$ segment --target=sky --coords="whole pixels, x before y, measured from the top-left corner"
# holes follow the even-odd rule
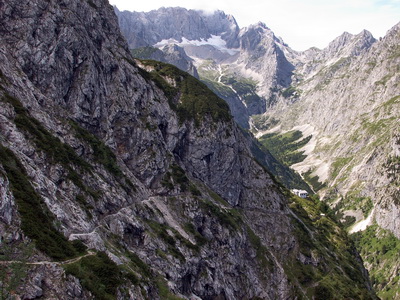
[[[128,0],[109,0],[111,5],[116,5],[120,10],[139,11],[148,11],[162,7],[174,7],[178,6],[190,9],[198,9],[210,12],[218,9],[234,16],[240,28],[256,23],[260,21],[266,24],[276,35],[281,37],[292,49],[300,51],[313,47],[324,48],[334,39],[346,31],[355,35],[365,29],[371,32],[375,38],[383,37],[390,28],[400,22],[400,0],[268,0],[214,0],[210,1],[202,0],[146,0],[142,1]]]

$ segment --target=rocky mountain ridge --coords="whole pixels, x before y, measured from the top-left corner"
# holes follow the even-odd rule
[[[236,36],[237,46],[230,48],[224,43],[203,39],[201,44],[173,41],[183,47],[188,55],[194,59],[200,78],[229,104],[236,121],[244,128],[249,128],[263,141],[265,137],[285,140],[288,136],[302,136],[299,140],[291,142],[303,145],[303,140],[309,139],[306,145],[290,154],[296,163],[292,167],[300,173],[329,204],[336,212],[337,217],[353,232],[375,223],[399,237],[398,208],[399,191],[398,184],[398,175],[399,95],[399,24],[395,25],[382,39],[377,40],[366,30],[354,35],[345,32],[323,49],[312,48],[302,52],[294,51],[261,22],[239,30]],[[398,294],[398,289],[389,287],[385,291],[385,282],[391,282],[391,287],[396,286],[394,272],[387,272],[382,269],[370,270],[374,274],[383,274],[375,283],[382,297]],[[368,254],[364,248],[363,254],[370,258],[372,254]],[[389,268],[395,270],[398,266],[394,265]],[[382,258],[389,262],[394,260]]]
[[[176,44],[184,48],[185,52],[193,59],[202,79],[218,94],[229,103],[236,121],[243,127],[247,129],[250,116],[263,113],[275,104],[280,95],[279,91],[289,87],[293,81],[303,80],[317,73],[323,68],[335,63],[345,57],[362,55],[376,41],[366,29],[357,35],[345,33],[330,43],[326,49],[321,50],[314,48],[302,52],[294,51],[278,37],[262,22],[240,29],[232,16],[226,15],[220,11],[207,15],[200,11],[188,10],[181,8],[164,8],[146,13],[121,12],[115,7],[122,32],[129,40],[129,35],[141,28],[145,32],[150,31],[152,38],[144,39],[141,46],[149,46],[162,47],[167,44]],[[189,21],[181,21],[185,26],[194,30],[189,34],[182,27],[162,21],[168,14],[170,18],[185,19],[187,15],[192,16]],[[148,22],[166,25],[170,30],[154,30],[154,27],[145,26]],[[221,25],[217,26],[208,19],[217,19]],[[140,47],[132,43],[130,47]]]
[[[366,299],[376,299],[361,260],[344,231],[328,216],[320,214],[317,201],[296,198],[274,180],[273,176],[254,159],[244,133],[233,121],[227,104],[193,77],[171,66],[153,62],[136,62],[132,58],[126,42],[120,34],[112,7],[104,0],[76,1],[37,0],[23,3],[12,1],[0,1],[0,68],[0,134],[0,195],[1,269],[9,276],[1,278],[3,296],[17,295],[24,299],[47,298],[72,299],[240,299],[246,298],[279,299],[336,295],[350,298],[361,295]]]

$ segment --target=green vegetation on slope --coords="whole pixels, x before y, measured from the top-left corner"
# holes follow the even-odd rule
[[[310,184],[315,192],[316,192],[325,187],[326,187],[326,184],[319,181],[319,177],[317,175],[313,176],[312,175],[312,170],[309,170],[301,175],[303,176],[305,181]]]
[[[70,121],[71,126],[75,131],[77,137],[82,140],[87,142],[91,147],[93,151],[94,160],[99,163],[103,165],[106,169],[109,172],[117,177],[122,177],[123,173],[122,172],[117,164],[116,157],[109,147],[88,131],[80,126],[74,121]]]
[[[309,299],[374,299],[373,292],[368,293],[367,288],[367,283],[362,273],[362,262],[359,258],[354,245],[343,229],[336,222],[332,217],[333,213],[325,203],[321,202],[315,197],[308,199],[303,199],[293,195],[288,195],[290,202],[289,206],[299,219],[293,217],[293,221],[294,230],[298,239],[301,252],[309,262],[303,263],[296,259],[292,260],[285,265],[285,269],[289,276],[289,280],[297,283],[303,288],[296,292],[296,296],[303,294]]]
[[[4,94],[1,101],[12,105],[16,114],[15,117],[15,124],[17,128],[28,134],[30,139],[34,142],[37,148],[45,153],[49,159],[56,163],[59,163],[64,166],[68,167],[71,163],[78,166],[84,170],[88,171],[92,168],[86,161],[79,157],[69,145],[63,143],[56,137],[55,137],[47,130],[34,118],[29,113],[19,100],[7,94]],[[73,172],[73,169],[68,171]]]
[[[334,210],[339,212],[338,213],[338,217],[340,217],[340,211],[353,210],[361,210],[363,214],[364,218],[367,218],[373,208],[373,203],[371,198],[369,197],[364,196],[359,192],[361,191],[353,190],[349,192],[348,192],[340,202],[335,206]]]
[[[131,49],[131,53],[133,57],[140,59],[148,59],[152,56],[151,55],[158,51],[162,51],[158,49],[150,46],[148,46],[146,47]]]
[[[262,145],[271,152],[274,157],[275,157],[283,163],[289,166],[302,161],[307,157],[301,152],[297,151],[309,142],[312,137],[311,135],[302,139],[303,135],[300,131],[291,131],[286,133],[281,134],[275,133],[271,133],[263,135],[259,140]]]
[[[228,104],[212,92],[206,85],[187,73],[180,70],[172,65],[150,60],[142,60],[143,64],[154,69],[146,77],[152,80],[163,90],[170,101],[171,108],[176,110],[180,121],[183,122],[186,120],[193,120],[197,126],[207,117],[211,117],[214,122],[229,122],[232,118]],[[165,78],[172,79],[176,84],[176,88],[168,83]]]
[[[28,241],[22,242],[10,242],[6,240],[3,240],[0,245],[0,299],[15,300],[13,296],[18,287],[26,283],[29,267],[27,264],[28,260],[33,254],[33,243],[29,243]]]
[[[307,190],[310,194],[312,191],[305,181],[303,180],[301,176],[288,166],[279,161],[264,147],[256,140],[254,139],[250,147],[252,153],[258,163],[262,166],[269,172],[280,182],[285,186],[290,189],[302,189]]]
[[[99,252],[95,254],[97,255],[84,257],[76,262],[64,266],[66,273],[77,277],[84,288],[88,290],[94,295],[95,299],[104,300],[108,300],[117,299],[117,291],[118,287],[128,280],[132,283],[137,283],[137,279],[134,274],[125,272],[103,252]]]
[[[3,102],[9,104],[14,108],[15,114],[15,118],[14,122],[18,129],[22,131],[26,135],[27,139],[31,140],[39,151],[43,152],[46,156],[49,162],[62,165],[67,172],[67,178],[83,191],[95,199],[99,197],[98,193],[94,191],[89,187],[84,184],[79,173],[83,172],[87,173],[92,171],[92,166],[87,162],[76,154],[73,148],[67,144],[61,142],[60,139],[54,136],[42,126],[42,124],[30,115],[27,109],[23,107],[22,103],[17,99],[5,93],[0,99]]]
[[[222,82],[227,85],[232,87],[236,93],[240,96],[241,100],[245,102],[246,106],[250,106],[256,104],[256,105],[262,102],[262,100],[258,95],[256,92],[256,86],[257,88],[256,82],[252,81],[253,80],[243,78],[237,79],[236,77],[232,76],[226,76],[226,75],[221,77],[221,82]]]
[[[21,228],[27,236],[36,242],[36,247],[51,257],[57,260],[61,260],[73,257],[86,250],[79,241],[72,243],[67,240],[54,226],[55,219],[43,201],[39,194],[35,191],[30,182],[25,169],[13,152],[0,144],[0,162],[3,166],[10,184],[13,195],[17,204],[18,211],[21,218]]]
[[[219,96],[222,98],[232,98],[236,97],[236,95],[234,91],[232,89],[225,85],[221,83],[207,79],[202,78],[201,81],[205,83],[209,88]]]
[[[296,88],[297,87],[289,86],[288,88],[284,89],[281,93],[284,98],[298,98],[300,96],[301,92],[302,91]]]
[[[233,208],[230,209],[222,208],[219,206],[208,200],[204,200],[200,202],[200,206],[202,210],[216,217],[216,218],[220,224],[233,230],[237,230],[239,229],[239,225],[243,224],[242,218],[239,212]]]
[[[128,192],[136,191],[136,188],[129,178],[126,177],[118,165],[116,156],[108,146],[102,141],[94,135],[87,130],[83,128],[77,123],[71,120],[70,119],[70,123],[75,132],[77,137],[83,141],[87,142],[93,150],[93,160],[98,163],[102,164],[106,170],[117,178],[124,190]]]
[[[169,300],[183,300],[183,298],[178,297],[172,293],[169,289],[168,285],[165,279],[160,276],[157,276],[155,281],[158,291],[160,298],[160,299]]]
[[[400,247],[400,240],[398,239],[390,232],[381,228],[377,225],[373,225],[368,227],[365,231],[361,231],[353,234],[352,236],[356,246],[364,261],[369,270],[372,283],[378,295],[382,300],[397,299],[400,297],[400,263],[399,259]]]

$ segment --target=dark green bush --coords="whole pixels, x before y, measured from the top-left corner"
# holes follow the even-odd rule
[[[325,187],[326,187],[326,184],[322,182],[319,181],[319,177],[317,176],[313,176],[311,175],[312,171],[310,170],[308,170],[308,171],[302,174],[305,180],[312,186],[314,191],[316,192]]]
[[[176,246],[176,239],[178,239],[176,235],[172,236],[167,232],[167,229],[174,230],[167,225],[156,222],[152,220],[146,220],[152,230],[156,233],[158,237],[162,239],[167,245],[168,250],[171,255],[178,259],[185,262],[185,258]]]
[[[186,223],[184,226],[185,231],[193,235],[195,239],[198,246],[200,247],[206,244],[208,241],[204,236],[199,233],[199,232],[192,223]]]
[[[70,264],[64,266],[66,273],[77,277],[80,281],[83,287],[89,290],[95,297],[97,299],[103,300],[116,299],[117,287],[123,283],[123,276],[118,266],[103,252],[99,252],[94,256],[88,256],[83,258],[77,262]]]
[[[152,273],[150,267],[139,258],[135,253],[128,251],[127,254],[127,256],[136,267],[138,268],[141,275],[146,278],[150,278],[152,277]]]
[[[225,210],[214,204],[211,201],[205,200],[201,202],[201,207],[206,211],[215,216],[219,223],[230,228],[235,230],[239,228],[239,224],[243,222],[240,214],[234,209]]]
[[[146,47],[131,49],[131,53],[133,57],[140,59],[149,59],[153,53],[160,51],[160,52],[162,51],[157,48],[151,47],[152,46],[148,46]]]

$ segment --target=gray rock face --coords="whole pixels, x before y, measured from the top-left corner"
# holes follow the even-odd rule
[[[362,267],[352,249],[346,249],[346,256],[338,249],[318,245],[322,242],[329,244],[318,227],[294,202],[289,205],[289,197],[252,155],[246,138],[232,119],[215,119],[215,112],[203,106],[202,94],[189,99],[200,106],[192,118],[182,119],[183,91],[174,92],[183,76],[174,77],[170,74],[155,75],[140,68],[132,58],[125,41],[119,33],[117,18],[107,1],[38,0],[21,3],[16,0],[0,1],[0,68],[0,121],[1,150],[7,149],[16,157],[13,165],[3,161],[0,171],[0,236],[7,236],[10,244],[40,240],[40,235],[31,235],[26,227],[21,231],[18,219],[27,220],[23,210],[16,211],[16,204],[27,200],[14,190],[22,181],[33,196],[42,200],[36,208],[52,217],[49,225],[72,241],[78,239],[96,251],[104,251],[117,266],[121,281],[112,296],[118,299],[160,299],[174,294],[186,299],[242,299],[246,298],[279,299],[296,298],[305,284],[297,279],[295,271],[302,270],[309,261],[313,262],[316,274],[342,263],[352,271],[337,273],[340,268],[333,267],[330,275],[346,283],[350,282],[351,290],[342,292],[374,299]],[[87,291],[79,278],[64,273],[66,265],[84,264],[84,255],[69,261],[56,262],[45,255],[47,249],[38,247],[28,258],[31,263],[23,286],[18,289],[19,296],[27,298],[90,299],[97,290]],[[312,274],[306,279],[314,284],[305,286],[312,294],[319,282]],[[196,20],[197,16],[188,13],[187,18]],[[216,22],[221,14],[208,22]]]
[[[278,91],[289,86],[291,83],[294,67],[287,59],[285,53],[289,48],[280,38],[276,37],[272,31],[264,23],[258,23],[242,30],[239,36],[241,44],[241,54],[237,60],[238,64],[245,65],[246,69],[259,75],[255,78],[258,82],[257,89],[259,95],[263,97],[263,100],[259,105],[258,109],[249,110],[249,115],[261,114],[265,112],[267,108],[274,105],[276,96]]]
[[[386,159],[379,170],[382,177],[379,181],[385,184],[385,188],[383,190],[376,193],[378,198],[376,202],[375,214],[374,215],[376,222],[382,227],[391,231],[400,239],[400,205],[399,201],[400,197],[400,192],[398,187],[400,180],[400,135],[398,131],[391,136],[392,145],[392,149],[390,149]]]
[[[152,45],[163,40],[174,39],[182,43],[182,37],[191,40],[196,40],[207,39],[214,35],[222,35],[223,39],[227,41],[229,47],[235,47],[237,43],[235,37],[239,31],[237,23],[233,17],[221,11],[217,11],[212,14],[206,14],[200,11],[190,10],[178,7],[174,8],[169,7],[151,11],[147,13],[141,12],[137,12],[119,11],[115,6],[114,8],[118,17],[121,30],[128,42],[129,48],[137,48]]]
[[[211,42],[199,44],[180,44],[189,56],[194,58],[200,77],[219,95],[228,102],[236,121],[244,128],[248,128],[253,115],[264,114],[267,120],[279,120],[276,130],[300,130],[314,138],[304,149],[308,156],[305,161],[293,166],[300,173],[310,173],[328,186],[319,193],[327,200],[331,201],[332,207],[338,206],[345,216],[356,216],[356,222],[363,221],[350,230],[355,230],[374,221],[383,228],[390,229],[396,236],[400,237],[398,213],[399,199],[396,157],[395,138],[398,131],[399,110],[398,97],[400,93],[398,86],[399,24],[392,28],[384,38],[378,41],[366,30],[355,35],[345,32],[334,40],[324,49],[313,48],[302,52],[293,51],[262,22],[234,32],[236,44],[224,37],[225,48],[221,48]]]

